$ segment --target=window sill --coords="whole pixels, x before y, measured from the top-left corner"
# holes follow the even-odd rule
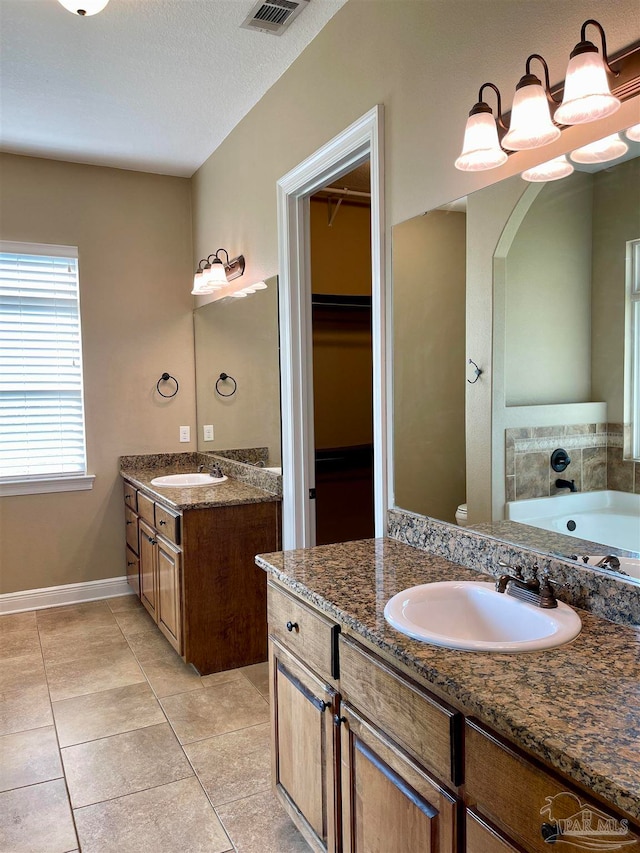
[[[78,475],[76,476],[43,477],[38,479],[8,479],[0,482],[0,496],[11,496],[62,492],[84,490],[92,490],[96,475]]]

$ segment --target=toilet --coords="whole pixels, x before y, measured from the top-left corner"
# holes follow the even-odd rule
[[[456,524],[459,526],[467,526],[467,505],[468,504],[464,503],[459,505],[456,511],[455,516]]]

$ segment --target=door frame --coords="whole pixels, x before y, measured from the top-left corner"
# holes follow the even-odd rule
[[[375,536],[386,536],[388,499],[387,358],[387,292],[385,284],[384,177],[384,110],[382,105],[377,105],[284,176],[277,183],[279,266],[280,271],[279,288],[283,501],[283,549],[306,548],[315,544],[315,514],[312,510],[310,490],[315,487],[315,458],[313,412],[313,383],[309,222],[309,196],[369,158],[371,174],[371,234],[374,463],[373,468]]]

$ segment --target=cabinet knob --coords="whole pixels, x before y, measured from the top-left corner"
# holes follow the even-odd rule
[[[154,539],[154,538],[147,536],[148,542],[153,545],[157,544],[157,540]]]
[[[346,717],[337,714],[335,715],[334,716],[334,724],[339,727],[342,723],[346,723],[347,721]]]
[[[293,623],[295,622],[288,621],[286,624],[286,628],[288,632],[293,632],[294,630],[298,631],[299,627],[298,623]]]
[[[127,494],[125,496],[125,501],[129,501],[131,497],[131,495]]]
[[[549,844],[553,844],[557,841],[561,834],[561,832],[557,824],[543,823],[540,828],[541,830],[541,835],[545,842]]]
[[[159,523],[160,526],[166,525],[166,521],[162,520],[160,520]]]
[[[131,520],[127,520],[126,523],[126,525],[129,525],[135,523]]]
[[[133,561],[127,561],[127,567],[135,565],[135,562]]]

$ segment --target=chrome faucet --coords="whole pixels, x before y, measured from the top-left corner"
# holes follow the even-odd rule
[[[203,464],[199,464],[197,470],[199,474],[206,470],[214,477],[218,478],[222,477],[222,472],[219,465],[216,464],[211,466],[207,466]]]
[[[620,571],[620,561],[618,557],[614,555],[607,555],[594,565],[595,567],[602,568],[607,568],[616,571]]]
[[[557,608],[557,602],[552,588],[550,579],[546,570],[542,574],[542,584],[538,578],[538,571],[537,566],[533,566],[531,578],[525,579],[522,568],[518,566],[514,567],[499,560],[499,565],[516,573],[514,574],[502,574],[496,581],[495,588],[498,593],[506,593],[518,599],[545,609]]]

